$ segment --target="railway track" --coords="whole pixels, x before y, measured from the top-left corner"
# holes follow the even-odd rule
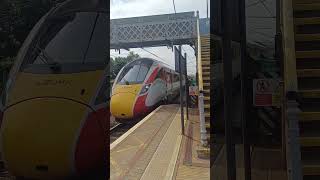
[[[136,124],[136,123],[129,124],[119,123],[115,125],[111,128],[110,129],[110,145],[113,142],[126,132]]]

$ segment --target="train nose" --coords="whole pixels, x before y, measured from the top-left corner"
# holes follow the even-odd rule
[[[4,114],[2,129],[2,134],[3,156],[7,164],[10,171],[15,175],[33,178],[62,177],[67,177],[74,173],[74,166],[73,161],[74,151],[79,129],[87,111],[87,107],[81,104],[71,101],[56,99],[33,99],[14,105],[6,110]]]
[[[135,100],[136,98],[136,94],[129,92],[123,92],[115,94],[114,94],[111,99],[110,105],[111,113],[114,117],[119,118],[125,119],[132,118],[134,113],[133,111],[134,107]]]

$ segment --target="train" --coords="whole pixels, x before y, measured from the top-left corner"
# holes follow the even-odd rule
[[[180,83],[180,78],[178,73],[168,65],[162,62],[149,58],[139,58],[125,65],[120,71],[116,77],[112,89],[112,93],[110,103],[110,112],[118,122],[127,123],[146,114],[154,109],[159,103],[163,102],[167,103],[174,100],[179,95]],[[182,82],[183,86],[185,81],[183,77]]]
[[[11,174],[17,177],[35,179],[64,179],[70,177],[84,177],[90,174],[100,174],[103,178],[107,176],[108,155],[107,151],[109,146],[108,137],[110,115],[109,105],[110,87],[107,83],[109,72],[109,58],[107,52],[109,41],[109,13],[106,1],[68,0],[54,7],[41,18],[33,28],[24,42],[17,55],[1,97],[1,155],[6,167]]]

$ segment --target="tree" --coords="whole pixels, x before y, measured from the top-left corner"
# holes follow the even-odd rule
[[[17,0],[2,0],[0,3],[0,59],[4,57],[15,57],[20,47],[27,36],[33,27],[42,16],[46,13],[53,7],[63,1],[59,0],[23,0],[25,1]]]
[[[110,76],[111,80],[115,79],[117,75],[122,68],[123,67],[128,63],[134,60],[139,58],[140,56],[131,51],[127,57],[116,57],[115,59],[111,58],[110,59],[111,68],[110,71],[111,75]]]

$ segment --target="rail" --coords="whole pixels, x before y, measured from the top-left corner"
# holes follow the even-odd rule
[[[295,50],[294,25],[292,0],[284,0],[282,1],[281,10],[282,14],[281,19],[281,29],[283,40],[283,47],[282,45],[284,56],[283,55],[284,60],[284,69],[285,91],[287,92],[292,91],[297,92],[298,89],[297,80],[296,61]]]
[[[282,42],[283,56],[284,66],[283,70],[284,80],[284,92],[287,97],[283,104],[284,110],[284,119],[283,128],[285,131],[283,135],[286,137],[282,138],[286,141],[283,145],[285,146],[286,153],[287,169],[287,173],[288,179],[293,180],[301,180],[302,178],[301,157],[299,139],[298,115],[300,111],[298,107],[297,96],[298,89],[297,80],[295,45],[294,25],[293,10],[293,0],[281,0],[280,3],[280,28],[282,35]]]
[[[201,39],[199,27],[199,17],[197,20],[197,52],[198,50],[197,54],[198,64],[197,62],[198,66],[198,78],[200,79],[198,79],[199,92],[202,92],[203,90],[203,84],[202,71],[202,67],[201,50]]]
[[[202,68],[201,49],[201,42],[199,18],[199,14],[197,14],[197,58],[198,64],[197,62],[198,78],[199,96],[198,102],[199,104],[199,108],[200,126],[201,143],[203,146],[207,146],[208,145],[207,141],[205,124],[204,109],[204,104],[203,87],[203,83]]]

